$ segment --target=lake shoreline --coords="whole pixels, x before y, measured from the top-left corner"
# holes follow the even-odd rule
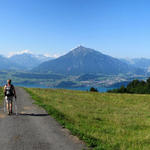
[[[43,85],[31,85],[19,84],[15,84],[13,85],[22,87],[31,88],[41,88],[56,89],[66,89],[70,90],[85,91],[89,91],[92,86],[85,87],[87,86],[83,87],[51,87]],[[111,90],[119,87],[93,87],[95,88],[99,91],[97,92],[103,92],[101,93],[106,92],[108,92],[106,91]]]

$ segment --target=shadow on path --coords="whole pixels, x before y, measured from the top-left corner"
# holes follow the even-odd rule
[[[29,113],[18,113],[19,116],[48,116],[48,114],[41,114]]]

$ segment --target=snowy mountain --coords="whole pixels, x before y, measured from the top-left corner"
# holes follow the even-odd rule
[[[7,57],[2,56],[1,54],[0,57],[0,70],[23,70],[21,71],[25,70],[29,70],[37,66],[45,61],[51,60],[55,58],[47,56],[40,54],[42,55],[36,55],[31,52],[27,50],[25,50],[20,52],[14,53],[13,53]]]
[[[23,70],[28,70],[32,69],[32,68],[37,66],[41,63],[45,61],[47,61],[53,59],[52,57],[48,57],[43,55],[35,55],[31,53],[24,53],[20,54],[17,54],[13,55],[10,57],[8,59],[13,62],[23,67],[22,68]]]

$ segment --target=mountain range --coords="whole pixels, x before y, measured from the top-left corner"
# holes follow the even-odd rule
[[[48,57],[44,55],[35,55],[32,53],[25,52],[23,53],[13,55],[10,57],[5,57],[1,55],[0,56],[0,70],[12,70],[37,72],[46,73],[52,73],[73,75],[90,74],[88,73],[99,74],[127,74],[125,73],[142,74],[146,72],[144,71],[150,71],[150,59],[143,58],[127,59],[118,59],[104,54],[100,52],[93,49],[84,47],[82,46],[78,46],[70,51],[70,52],[64,55],[57,58],[49,57]]]
[[[149,72],[150,72],[150,59],[146,58],[135,58],[131,59],[119,59],[122,61],[128,64],[138,68],[141,68]]]
[[[42,63],[42,62],[47,61],[55,58],[45,56],[43,55],[36,55],[29,53],[28,53],[24,52],[26,53],[16,54],[9,57],[5,57],[1,55],[0,56],[0,70],[22,70],[20,71],[26,70],[30,70],[35,67]]]
[[[42,63],[38,66],[33,69],[32,71],[43,72],[48,73],[48,72],[64,74],[73,75],[88,74],[88,73],[110,74],[133,73],[138,74],[143,72],[143,70],[135,67],[120,60],[107,55],[101,53],[101,52],[88,48],[82,46],[78,46],[78,47],[74,49],[65,55],[62,56],[56,59],[47,61]]]
[[[15,70],[21,68],[21,66],[20,65],[13,62],[5,57],[1,55],[0,56],[0,70]]]

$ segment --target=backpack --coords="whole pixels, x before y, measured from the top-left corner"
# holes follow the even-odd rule
[[[8,86],[6,83],[5,94],[5,96],[14,96],[14,86],[12,85]]]

